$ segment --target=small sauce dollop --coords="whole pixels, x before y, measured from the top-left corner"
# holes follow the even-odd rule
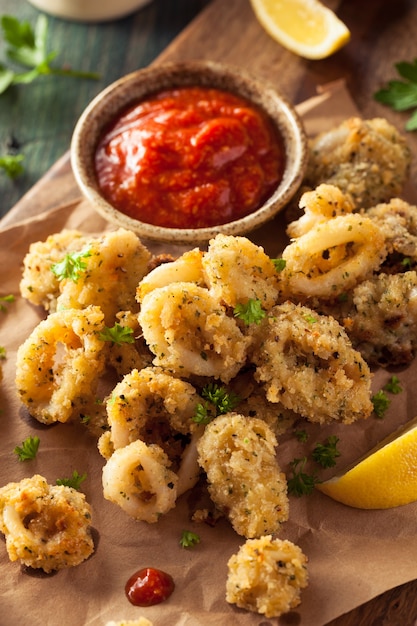
[[[158,569],[148,567],[140,570],[135,573],[130,577],[125,586],[125,592],[128,599],[133,605],[143,607],[152,606],[160,603],[167,599],[173,592],[175,588],[175,583],[170,575]]]
[[[207,87],[181,87],[163,91],[130,107],[110,125],[99,142],[95,158],[96,175],[100,189],[108,201],[124,214],[146,223],[173,228],[199,228],[219,225],[248,215],[261,206],[282,178],[285,162],[285,154],[282,140],[269,118],[245,99],[226,91]]]

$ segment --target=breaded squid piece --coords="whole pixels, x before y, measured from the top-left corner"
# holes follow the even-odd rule
[[[272,431],[264,421],[256,418],[249,418],[236,413],[227,413],[216,418],[208,424],[197,445],[199,464],[207,474],[209,494],[216,506],[225,513],[237,533],[248,538],[258,537],[266,533],[277,533],[280,529],[280,525],[288,519],[289,509],[287,494],[287,485],[285,476],[278,466],[275,455],[276,439]]]
[[[264,615],[268,618],[277,617],[300,605],[300,593],[308,584],[307,558],[299,547],[288,540],[273,539],[270,535],[255,539],[249,539],[240,548],[237,554],[233,555],[228,562],[228,576],[226,586],[226,601],[244,609]]]
[[[385,238],[385,242],[389,255],[395,254],[411,259],[415,264],[417,261],[417,206],[412,205],[398,198],[393,198],[387,203],[383,203],[369,209],[366,214],[370,218],[376,223],[381,230]]]
[[[94,397],[100,375],[105,368],[106,345],[98,336],[103,327],[103,313],[99,307],[90,306],[83,310],[71,309],[52,313],[38,324],[30,335],[18,349],[16,365],[16,386],[19,397],[26,406],[32,416],[42,423],[66,422],[78,411],[82,413],[85,405]]]
[[[304,184],[313,189],[323,182],[337,186],[345,193],[349,193],[352,197],[356,208],[369,208],[379,203],[389,201],[392,197],[399,196],[409,175],[411,152],[404,136],[391,124],[383,118],[376,118],[369,120],[362,120],[356,116],[344,121],[337,127],[320,134],[310,142],[310,155]]]
[[[204,277],[202,263],[203,252],[200,249],[196,248],[185,252],[175,260],[157,266],[142,279],[137,289],[136,295],[138,302],[141,302],[146,295],[157,288],[163,287],[176,282],[191,282],[204,287]]]
[[[269,308],[276,303],[278,296],[278,286],[279,276],[274,264],[262,247],[255,244],[245,237],[232,236],[218,234],[214,239],[210,240],[207,253],[203,256],[202,261],[206,282],[212,295],[220,302],[234,308],[239,303],[245,303],[251,299],[260,300],[263,308]]]
[[[180,376],[194,375],[201,376],[214,377],[227,382],[236,375],[246,360],[247,349],[252,339],[243,336],[234,318],[228,316],[224,307],[204,288],[189,282],[178,282],[153,290],[144,297],[138,317],[146,342],[154,355],[153,364],[167,369]]]
[[[312,422],[321,423],[328,423],[335,419],[349,424],[359,418],[366,418],[372,413],[373,407],[371,400],[371,374],[368,366],[359,352],[354,349],[348,336],[343,328],[333,317],[322,315],[307,307],[288,302],[270,309],[269,315],[259,326],[257,342],[254,346],[252,359],[256,366],[255,379],[265,385],[267,399],[273,403],[280,403]]]
[[[360,282],[370,277],[380,266],[386,257],[385,238],[379,227],[368,217],[358,214],[347,214],[316,224],[306,233],[295,239],[283,250],[282,257],[286,263],[285,268],[280,272],[282,292],[290,299],[294,296],[308,297],[333,298],[350,289]]]
[[[350,195],[342,192],[339,188],[333,185],[325,184],[321,184],[316,189],[303,193],[299,202],[299,206],[304,212],[298,219],[288,224],[287,229],[287,233],[289,237],[294,238],[298,237],[306,233],[318,224],[341,215],[351,214],[354,210],[354,205]]]
[[[56,307],[56,300],[60,292],[60,281],[51,270],[51,266],[60,261],[67,253],[78,252],[87,244],[88,238],[76,230],[65,229],[61,232],[51,235],[43,242],[39,241],[31,244],[28,252],[24,258],[22,278],[20,284],[21,296],[36,306],[41,306],[47,311],[54,311]]]
[[[196,412],[197,405],[203,401],[190,383],[177,378],[157,367],[148,367],[139,371],[135,369],[124,377],[116,386],[108,399],[106,404],[111,441],[114,449],[120,448],[137,439],[141,439],[149,443],[158,443],[158,432],[165,438],[174,433],[189,434],[195,430],[197,425],[192,419]]]
[[[24,565],[49,572],[78,565],[93,553],[94,546],[90,531],[91,519],[91,509],[83,494],[68,486],[48,485],[46,479],[39,474],[16,483],[10,483],[0,489],[0,531],[5,534],[7,551],[11,561],[20,560]]]
[[[116,320],[116,316],[119,311],[137,311],[137,305],[135,296],[137,285],[146,273],[151,254],[133,232],[121,228],[115,231],[105,233],[101,237],[89,240],[87,247],[88,255],[82,258],[85,266],[75,281],[65,277],[60,283],[60,294],[57,300],[57,309],[84,308],[92,304],[100,306],[104,314],[104,318],[106,326],[113,326]]]
[[[415,355],[417,348],[417,271],[409,271],[402,274],[381,274],[371,280],[366,281],[357,286],[353,292],[353,309],[346,321],[348,333],[354,345],[361,353],[368,363],[384,366],[391,365],[405,365],[411,362]]]
[[[176,506],[178,476],[169,469],[170,462],[167,456],[159,446],[152,444],[148,446],[142,440],[136,440],[124,447],[116,450],[108,460],[103,469],[102,479],[103,483],[103,494],[106,499],[116,504],[130,516],[137,520],[152,523],[156,523],[161,516]]]

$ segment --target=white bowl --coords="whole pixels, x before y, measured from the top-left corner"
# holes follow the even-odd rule
[[[302,123],[293,106],[272,86],[259,81],[240,69],[213,62],[184,62],[153,66],[130,74],[115,82],[99,94],[87,107],[76,124],[71,144],[71,163],[76,180],[85,197],[91,201],[92,206],[110,222],[135,232],[143,239],[185,244],[195,244],[206,242],[220,232],[232,235],[242,235],[255,229],[274,217],[291,200],[301,183],[307,162],[307,142]],[[104,129],[128,106],[143,99],[148,95],[167,88],[196,85],[227,90],[245,98],[264,111],[269,116],[282,138],[286,156],[285,167],[282,179],[272,194],[261,207],[245,217],[213,227],[193,228],[168,228],[145,223],[127,216],[111,205],[102,195],[97,180],[95,170],[95,153]]]

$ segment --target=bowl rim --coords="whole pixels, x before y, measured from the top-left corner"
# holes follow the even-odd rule
[[[300,117],[293,105],[272,83],[255,77],[245,70],[233,65],[210,61],[181,61],[151,65],[125,75],[104,88],[86,107],[76,123],[71,140],[70,155],[72,170],[76,181],[83,194],[107,221],[135,232],[142,238],[152,241],[187,244],[209,241],[220,232],[229,235],[245,234],[256,229],[274,217],[291,199],[301,184],[307,164],[307,137]],[[282,178],[276,189],[260,208],[246,216],[227,223],[209,227],[184,229],[158,226],[134,219],[124,214],[111,205],[100,193],[94,171],[94,153],[104,127],[115,118],[119,111],[153,93],[166,88],[191,85],[210,86],[233,92],[248,99],[267,113],[283,139],[286,156],[285,166]],[[275,114],[278,110],[279,119]]]

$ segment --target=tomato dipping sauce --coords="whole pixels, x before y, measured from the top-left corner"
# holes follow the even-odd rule
[[[215,88],[194,86],[164,90],[130,107],[109,126],[99,143],[94,160],[98,184],[105,197],[112,205],[125,214],[146,223],[173,228],[199,228],[215,226],[244,217],[259,208],[282,179],[285,163],[285,153],[282,140],[269,118],[252,104],[237,95]]]
[[[175,589],[175,585],[171,576],[161,570],[150,568],[143,568],[132,575],[127,582],[125,586],[125,592],[128,599],[133,605],[143,607],[152,606],[160,603],[169,598]]]

